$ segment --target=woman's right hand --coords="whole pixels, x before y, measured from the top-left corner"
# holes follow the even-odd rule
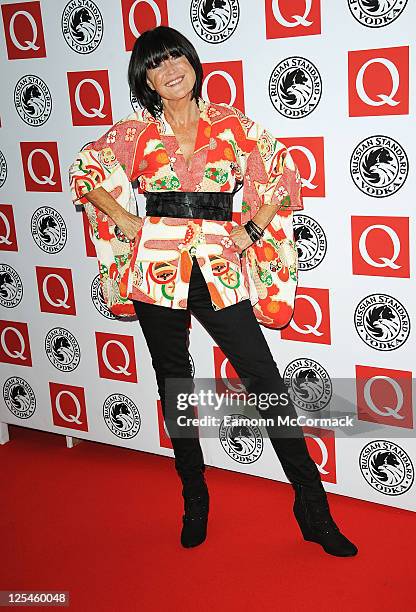
[[[125,236],[130,240],[134,240],[142,227],[144,223],[144,219],[141,217],[128,212],[129,211],[124,211],[114,220],[116,224]]]

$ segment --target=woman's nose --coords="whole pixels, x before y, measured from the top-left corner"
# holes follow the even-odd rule
[[[165,66],[166,70],[171,70],[171,71],[175,70],[176,67],[175,58],[167,58],[165,61]]]
[[[168,78],[167,79],[176,77],[178,72],[177,66],[175,65],[170,64],[166,66],[164,72],[164,78]]]

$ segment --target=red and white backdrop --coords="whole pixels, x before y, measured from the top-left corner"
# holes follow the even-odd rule
[[[166,455],[174,455],[163,424],[150,356],[138,323],[114,320],[100,299],[97,264],[85,217],[72,206],[68,189],[68,169],[78,151],[136,108],[125,75],[133,43],[143,30],[163,23],[177,28],[193,41],[205,67],[204,98],[236,106],[270,130],[288,146],[302,174],[305,211],[293,216],[300,266],[295,316],[285,330],[263,329],[280,370],[292,388],[299,414],[323,417],[341,405],[356,419],[354,431],[304,425],[308,445],[328,491],[416,511],[414,476],[415,458],[412,376],[415,337],[410,325],[412,290],[409,216],[414,205],[415,116],[410,104],[409,65],[416,11],[415,3],[402,0],[138,0],[45,0],[1,3],[4,36],[1,43],[2,74],[0,172],[0,379],[2,398],[0,413],[4,441],[9,423]],[[207,464],[284,481],[285,477],[262,426],[234,432],[220,427],[215,437],[201,439]],[[218,377],[220,391],[236,373],[198,321],[192,317],[190,350],[197,378]],[[140,215],[144,213],[144,196],[137,194]],[[236,217],[242,202],[236,201]],[[304,381],[314,382],[305,390]]]

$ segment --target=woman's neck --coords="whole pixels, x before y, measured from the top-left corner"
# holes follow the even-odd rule
[[[190,100],[191,94],[189,96],[178,100],[171,100],[163,99],[163,110],[165,118],[171,126],[184,129],[192,124],[199,119],[199,108],[197,103],[194,99]]]

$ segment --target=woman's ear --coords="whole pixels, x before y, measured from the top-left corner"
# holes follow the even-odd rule
[[[155,90],[155,89],[153,85],[149,79],[147,77],[147,83],[149,87],[153,90]]]

